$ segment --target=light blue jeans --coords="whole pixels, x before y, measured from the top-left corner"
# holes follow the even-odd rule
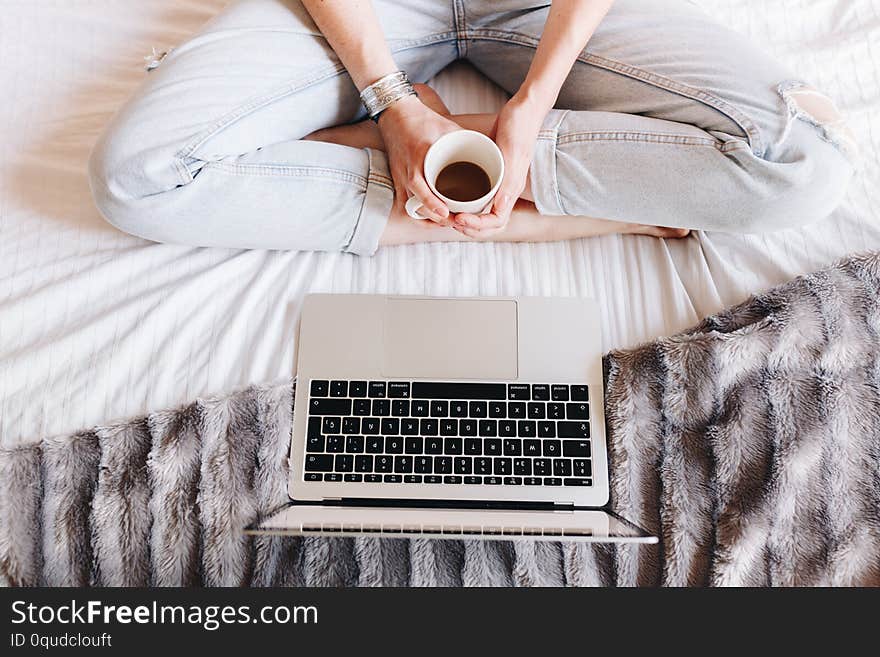
[[[828,215],[840,201],[853,168],[832,105],[743,38],[684,0],[618,0],[573,68],[536,142],[531,178],[533,198],[541,214],[587,216],[648,224],[725,231],[759,232],[797,226]],[[368,255],[375,253],[393,202],[393,185],[384,153],[301,139],[315,130],[364,118],[357,90],[330,47],[298,0],[239,0],[166,57],[114,119],[92,152],[89,169],[95,202],[107,220],[124,231],[155,241],[221,247],[339,251]],[[373,0],[398,65],[415,81],[426,81],[456,59],[464,58],[511,94],[516,91],[526,74],[548,14],[547,4],[520,0]]]

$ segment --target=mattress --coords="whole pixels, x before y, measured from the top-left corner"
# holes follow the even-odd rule
[[[86,157],[101,128],[143,77],[143,55],[178,44],[223,6],[223,0],[3,0],[0,4],[0,249],[0,446],[11,447],[140,413],[171,407],[202,396],[290,376],[294,369],[297,318],[305,295],[311,292],[396,293],[440,295],[553,295],[594,297],[602,306],[603,348],[622,347],[685,328],[713,311],[847,254],[880,248],[880,12],[880,0],[705,0],[701,2],[721,20],[749,34],[838,101],[863,146],[863,162],[843,206],[827,219],[803,229],[758,236],[699,233],[679,242],[632,236],[612,236],[549,244],[438,244],[385,248],[372,259],[340,254],[220,250],[155,244],[123,234],[103,222],[90,200],[85,171]],[[437,88],[454,111],[491,111],[504,102],[502,92],[460,64],[436,79]]]

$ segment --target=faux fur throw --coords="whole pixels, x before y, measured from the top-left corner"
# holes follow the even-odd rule
[[[368,538],[248,538],[240,529],[286,500],[287,464],[293,389],[289,383],[248,389],[228,397],[198,401],[184,408],[45,441],[38,447],[0,452],[0,576],[10,585],[708,585],[879,585],[880,573],[880,255],[850,259],[830,269],[791,282],[709,319],[686,333],[606,356],[607,403],[614,509],[663,537],[659,546],[621,547],[553,543],[408,540]]]

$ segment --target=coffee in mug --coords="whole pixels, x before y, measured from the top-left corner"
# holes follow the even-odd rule
[[[488,210],[501,183],[504,172],[503,157],[499,148],[489,137],[476,131],[458,130],[443,135],[430,147],[426,155],[423,168],[426,182],[434,193],[444,202],[452,213],[481,213]],[[421,212],[421,200],[412,196],[406,203],[406,211],[413,219],[425,219]]]

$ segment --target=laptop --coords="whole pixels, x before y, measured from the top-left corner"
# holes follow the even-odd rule
[[[304,301],[298,347],[297,385],[289,467],[289,503],[245,530],[252,534],[414,537],[446,539],[545,540],[654,543],[658,538],[608,510],[609,480],[604,414],[599,309],[593,300],[574,298],[448,298],[409,296],[316,294]]]

